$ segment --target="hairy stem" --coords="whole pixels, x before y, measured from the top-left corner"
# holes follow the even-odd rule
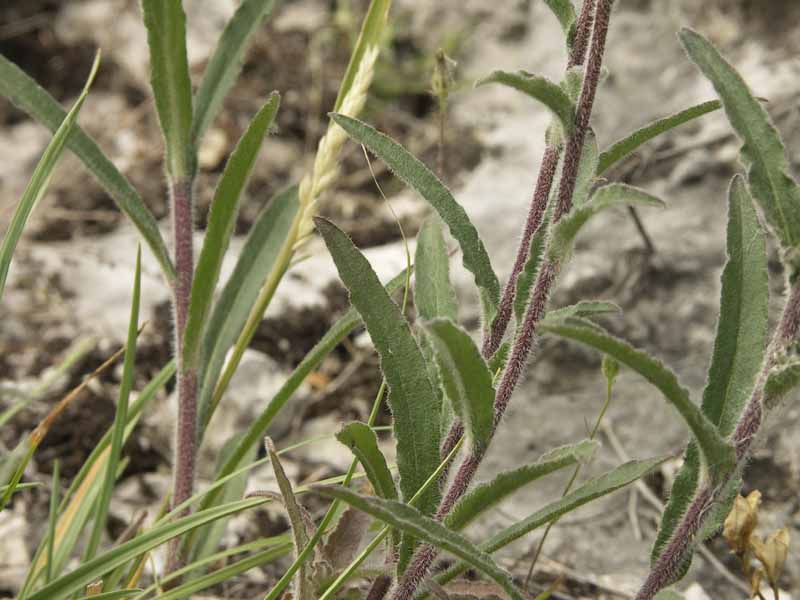
[[[568,62],[568,68],[584,64],[585,58],[594,21],[594,16],[596,0],[584,0],[581,11],[576,23],[576,32]]]

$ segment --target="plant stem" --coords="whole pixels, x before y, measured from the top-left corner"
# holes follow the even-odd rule
[[[539,268],[526,311],[495,397],[494,410],[493,436],[507,408],[514,390],[521,376],[536,340],[536,327],[543,316],[550,292],[562,265],[545,260]],[[577,114],[575,131],[566,148],[579,158],[590,118],[599,77],[613,0],[600,0],[595,20],[594,31],[587,70]],[[392,596],[392,600],[411,600],[419,585],[425,577],[438,551],[427,543],[418,549]],[[442,519],[470,485],[484,454],[470,452],[462,463],[436,514],[436,519]],[[554,216],[554,223],[570,210],[577,174],[577,162],[570,168],[564,167],[559,189],[559,209]]]

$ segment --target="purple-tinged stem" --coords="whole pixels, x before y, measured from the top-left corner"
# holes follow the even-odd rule
[[[440,449],[440,461],[444,461],[451,453],[464,434],[464,427],[460,420],[455,419]],[[445,484],[449,476],[449,472],[455,457],[452,457],[443,469],[439,479],[440,487]]]
[[[567,67],[570,68],[583,64],[588,46],[594,20],[594,13],[596,0],[584,0],[580,14],[576,22],[576,32],[569,58]]]

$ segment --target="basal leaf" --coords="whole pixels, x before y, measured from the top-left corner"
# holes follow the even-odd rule
[[[448,319],[435,319],[424,324],[425,330],[433,343],[440,378],[447,396],[453,404],[454,411],[464,425],[466,435],[476,454],[482,454],[489,444],[493,431],[493,408],[495,393],[492,383],[493,376],[472,339],[465,331]]]
[[[360,462],[375,493],[383,498],[394,499],[398,497],[393,478],[383,454],[378,446],[376,434],[368,425],[360,422],[351,422],[343,427],[336,435],[337,440],[348,447]]]
[[[443,234],[441,224],[436,220],[428,218],[423,225],[418,236],[414,262],[415,268],[414,303],[420,317],[425,320],[429,320],[440,317],[447,318],[456,321],[458,308],[456,295],[450,280],[449,257]]]
[[[456,201],[450,192],[431,170],[396,142],[361,121],[339,114],[333,114],[332,118],[338,124],[356,141],[364,145],[384,162],[402,180],[422,195],[438,213],[461,248],[465,268],[471,272],[480,291],[483,305],[485,322],[489,323],[495,314],[500,295],[500,286],[483,243],[464,209]]]
[[[155,218],[131,184],[116,168],[100,149],[94,141],[75,123],[72,134],[67,138],[67,146],[84,164],[136,227],[157,260],[167,280],[172,281],[175,275],[169,252],[159,229]],[[54,98],[18,67],[0,55],[0,94],[8,98],[12,103],[53,132],[57,131],[66,117],[66,113]]]
[[[585,440],[576,444],[561,447],[547,453],[531,464],[501,473],[488,482],[480,484],[463,496],[444,520],[444,524],[450,529],[459,530],[463,528],[484,512],[488,510],[524,486],[562,468],[589,460],[600,444],[590,440]]]
[[[796,249],[800,240],[800,189],[789,174],[789,166],[782,141],[767,112],[755,97],[737,71],[726,61],[712,44],[700,35],[688,29],[683,29],[679,36],[690,58],[713,84],[721,99],[730,123],[744,143],[741,152],[741,159],[748,171],[748,182],[752,193],[764,212],[767,221],[786,250]]]
[[[560,336],[580,342],[611,356],[619,362],[637,372],[654,385],[675,408],[683,418],[697,442],[704,456],[713,481],[719,481],[732,471],[734,460],[733,447],[718,432],[715,425],[690,398],[688,392],[679,382],[674,372],[653,357],[622,340],[613,336],[592,322],[574,318],[559,324],[541,324],[541,332]]]
[[[428,477],[439,466],[439,416],[432,386],[428,378],[424,359],[405,317],[386,292],[366,259],[345,234],[329,221],[317,217],[315,222],[333,258],[342,281],[349,291],[351,304],[359,312],[381,360],[381,367],[389,389],[389,402],[393,416],[393,424],[397,446],[397,459],[402,497],[407,500],[423,485]],[[417,505],[424,514],[432,514],[438,503],[438,490],[430,488]]]
[[[38,163],[9,224],[0,246],[0,299],[2,299],[3,293],[14,251],[26,225],[28,218],[45,193],[52,175],[75,125],[79,113],[86,98],[99,66],[100,55],[98,51],[88,78],[80,95],[71,109],[59,126]],[[0,79],[4,75],[0,70]]]
[[[655,121],[637,130],[615,143],[600,154],[596,175],[601,176],[611,167],[634,152],[644,144],[671,130],[721,108],[722,104],[717,100],[701,103],[674,114]]]
[[[235,82],[242,68],[243,57],[252,36],[271,13],[276,4],[276,0],[243,0],[227,24],[204,71],[202,80],[194,97],[194,111],[191,132],[191,143],[196,148],[208,127],[214,119],[222,106],[225,97]]]
[[[477,81],[475,87],[492,83],[499,83],[520,91],[545,105],[558,119],[567,137],[571,136],[575,127],[575,105],[569,97],[560,86],[543,77],[522,72],[514,73],[503,71],[495,71],[488,76]]]
[[[164,138],[168,170],[173,177],[186,177],[193,171],[190,143],[190,133],[192,122],[192,97],[186,49],[186,22],[181,0],[142,0],[141,4],[147,34],[150,57],[151,85]]]
[[[211,205],[204,242],[195,271],[185,336],[183,360],[187,368],[195,366],[202,334],[210,309],[225,253],[234,230],[240,201],[263,141],[278,110],[280,96],[274,92],[253,119],[227,162],[219,182]]]
[[[316,486],[312,489],[324,496],[342,501],[377,518],[385,523],[402,531],[407,534],[423,540],[465,561],[470,565],[484,573],[498,583],[513,600],[523,600],[523,595],[514,584],[511,575],[497,565],[487,553],[481,551],[470,541],[460,534],[447,528],[437,521],[423,514],[415,508],[399,502],[360,495],[342,487],[330,487]]]

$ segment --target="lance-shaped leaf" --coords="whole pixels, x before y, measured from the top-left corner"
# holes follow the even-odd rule
[[[335,572],[344,570],[351,562],[355,558],[371,522],[369,515],[349,506],[342,514],[334,530],[328,538],[322,552],[325,559],[333,568]]]
[[[576,12],[571,0],[545,0],[545,3],[557,18],[567,38],[568,46],[571,46],[574,34],[574,30],[576,19]]]
[[[620,489],[649,474],[667,459],[664,458],[655,458],[645,460],[628,462],[602,475],[592,479],[560,499],[535,512],[526,518],[502,530],[481,545],[481,549],[490,554],[537,529],[556,520],[590,502]],[[437,576],[436,579],[440,584],[449,581],[468,568],[469,564],[459,563]]]
[[[353,422],[344,426],[336,435],[337,440],[348,447],[360,462],[375,493],[383,498],[394,499],[398,497],[393,478],[383,454],[378,446],[376,433],[367,425],[360,422]]]
[[[85,133],[78,125],[74,124],[72,133],[67,140],[67,146],[84,164],[108,193],[120,209],[134,224],[156,258],[167,280],[172,281],[175,275],[169,252],[157,224],[155,217],[129,182],[117,169],[100,149],[94,140]],[[66,117],[66,113],[51,95],[18,67],[0,55],[0,93],[10,100],[13,104],[52,131],[56,132]]]
[[[276,0],[243,0],[227,24],[204,71],[202,80],[194,97],[194,111],[191,132],[191,143],[196,148],[208,127],[214,119],[222,106],[225,97],[235,82],[242,68],[243,57],[252,36],[271,13],[276,4]]]
[[[397,459],[402,497],[408,501],[439,465],[439,410],[427,372],[423,356],[414,338],[409,325],[400,308],[392,301],[366,259],[347,236],[331,222],[317,217],[315,222],[333,258],[341,279],[350,292],[350,301],[361,317],[381,359],[381,367],[389,389],[388,399],[393,416],[393,425],[397,446]],[[430,514],[437,508],[439,492],[433,485],[416,504],[424,514]]]
[[[429,320],[441,317],[456,321],[458,305],[456,295],[450,279],[449,257],[444,238],[441,224],[435,219],[427,219],[421,229],[418,236],[414,262],[415,268],[414,303],[420,318],[424,320]]]
[[[578,443],[557,448],[547,453],[531,464],[512,470],[501,473],[490,481],[479,485],[462,497],[445,519],[444,524],[451,529],[458,530],[462,529],[480,515],[523,487],[547,475],[565,467],[588,461],[600,445],[597,441],[585,440]]]
[[[278,110],[280,96],[274,92],[253,119],[228,160],[219,182],[211,205],[205,238],[194,275],[182,357],[187,368],[194,367],[197,359],[201,337],[210,309],[214,293],[220,273],[222,262],[234,230],[240,202],[262,144]]]
[[[768,408],[772,408],[778,401],[791,391],[800,385],[800,361],[796,357],[792,357],[780,363],[771,369],[768,375],[765,383],[764,392],[765,402]]]
[[[599,157],[599,150],[596,135],[591,128],[587,132],[581,154],[572,201],[573,206],[579,207],[586,203],[596,182],[596,174]],[[554,185],[552,194],[556,193],[557,187]]]
[[[383,161],[400,179],[413,188],[434,208],[448,227],[452,236],[460,244],[465,268],[471,272],[480,291],[483,305],[485,322],[491,322],[496,310],[500,295],[499,281],[493,269],[484,245],[463,207],[457,203],[452,194],[430,169],[396,142],[363,122],[340,114],[332,114],[333,120],[343,128],[351,138],[365,146]]]
[[[728,260],[722,274],[720,314],[712,359],[701,407],[703,412],[725,438],[731,434],[753,390],[762,367],[767,341],[768,317],[768,280],[766,242],[752,200],[742,177],[737,175],[733,178],[729,192],[729,215],[727,233],[727,246]],[[657,559],[666,543],[670,539],[679,520],[693,499],[700,480],[700,457],[695,443],[690,443],[685,455],[684,463],[673,484],[669,501],[665,509],[653,551],[653,559]]]
[[[600,154],[596,175],[600,176],[615,164],[631,154],[644,144],[661,135],[671,130],[721,108],[722,104],[715,100],[698,104],[679,112],[657,120],[635,131],[629,135],[613,144]]]
[[[542,256],[548,241],[552,212],[553,198],[551,197],[541,225],[532,238],[527,258],[523,269],[518,276],[514,301],[514,316],[518,326],[522,322],[530,297],[532,288],[536,279]]]
[[[425,329],[434,346],[435,356],[440,378],[447,396],[452,403],[455,414],[461,419],[469,442],[477,455],[484,452],[491,438],[493,430],[493,407],[495,392],[492,384],[493,376],[472,339],[465,331],[448,319],[435,319],[424,324]]]
[[[239,335],[249,315],[250,310],[286,239],[298,209],[297,186],[292,186],[275,196],[258,216],[248,235],[233,271],[222,290],[209,319],[203,338],[202,363],[200,371],[203,377],[200,393],[201,437],[211,415],[210,402],[227,353]],[[252,439],[251,445],[257,445],[263,436],[263,431]]]
[[[95,57],[89,76],[80,95],[69,112],[61,123],[36,166],[34,172],[12,217],[7,230],[0,245],[0,299],[2,299],[3,293],[14,251],[26,225],[28,218],[45,193],[55,168],[58,163],[67,142],[72,132],[83,104],[99,67],[100,53],[98,52]]]
[[[553,227],[548,252],[550,261],[557,264],[570,252],[577,236],[583,226],[594,216],[604,210],[622,205],[637,206],[664,207],[663,201],[640,189],[626,184],[616,183],[599,188],[585,204],[576,207]]]
[[[621,308],[614,303],[605,301],[579,301],[578,303],[557,309],[548,311],[544,317],[544,321],[553,323],[573,317],[590,317],[595,316],[621,313]]]
[[[765,109],[752,93],[737,71],[726,61],[712,44],[700,35],[688,29],[683,29],[679,37],[690,58],[714,86],[721,99],[730,123],[744,143],[740,157],[748,172],[748,181],[753,195],[760,205],[769,224],[785,249],[795,249],[800,242],[800,189],[789,174],[789,167],[784,146],[777,131]]]
[[[709,474],[715,482],[721,481],[730,473],[734,463],[734,449],[720,434],[715,425],[690,398],[688,391],[679,382],[675,373],[653,357],[622,340],[613,336],[594,323],[582,319],[574,318],[566,320],[559,324],[541,324],[541,332],[574,340],[607,354],[622,364],[637,372],[654,385],[675,408],[683,418],[697,441],[709,469]]]
[[[447,528],[437,521],[424,515],[415,508],[401,502],[360,495],[343,487],[313,486],[313,490],[324,496],[342,501],[410,535],[423,540],[463,560],[496,581],[515,600],[523,600],[523,595],[513,582],[511,575],[496,564],[490,556],[476,547],[473,543],[462,535]]]
[[[492,83],[498,83],[517,90],[540,102],[550,110],[559,121],[567,137],[571,136],[575,127],[575,105],[562,88],[557,84],[544,77],[522,72],[513,73],[504,71],[495,71],[488,76],[477,81],[476,87]]]
[[[186,22],[181,0],[142,0],[142,10],[147,34],[150,57],[151,85],[162,131],[164,136],[168,170],[173,177],[184,177],[191,173],[190,133],[192,121],[192,97],[186,49]]]

